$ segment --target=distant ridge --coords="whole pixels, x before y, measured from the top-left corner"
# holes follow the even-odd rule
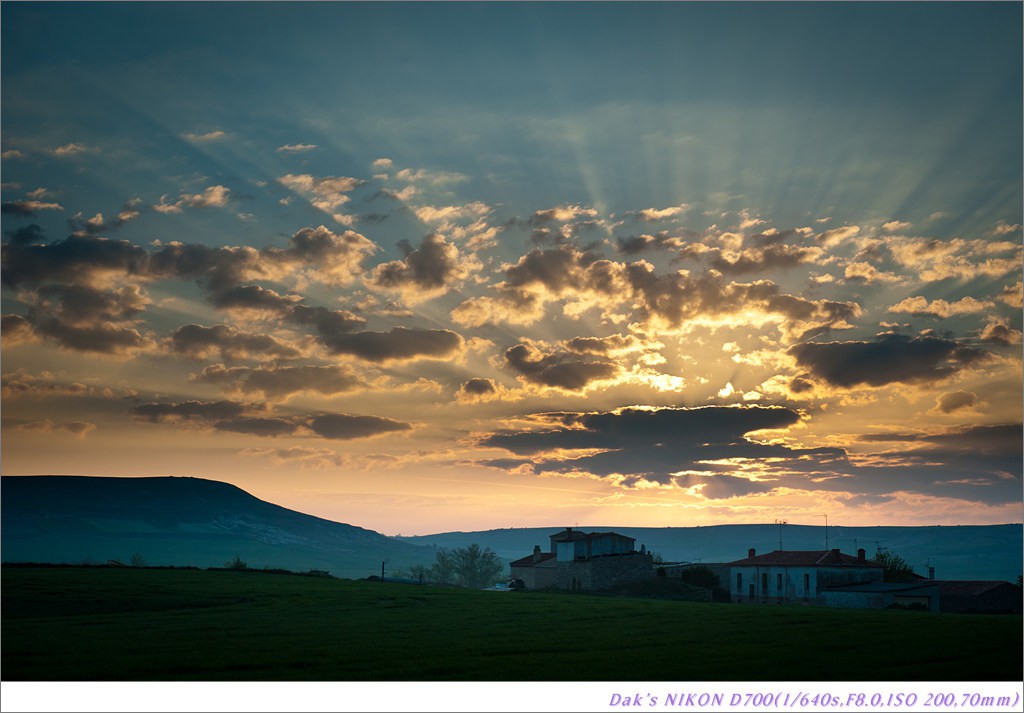
[[[319,569],[341,577],[363,577],[380,572],[381,562],[386,560],[390,570],[433,561],[434,551],[366,529],[311,516],[260,500],[229,483],[189,477],[5,476],[0,479],[0,556],[4,562],[103,563],[113,559],[127,563],[136,552],[150,565],[219,567],[238,556],[252,568]]]
[[[831,525],[828,529],[828,546],[852,554],[862,547],[871,558],[879,547],[902,556],[920,575],[927,576],[929,567],[934,567],[936,579],[967,579],[1016,581],[1024,568],[1024,524],[902,527],[897,526],[851,527]],[[780,530],[778,524],[753,524],[690,527],[646,528],[583,525],[573,528],[584,531],[613,531],[635,538],[637,548],[643,545],[667,561],[729,562],[746,557],[749,547],[763,553],[779,549]],[[410,543],[451,548],[462,547],[473,542],[491,548],[503,559],[516,559],[531,553],[535,544],[548,550],[550,535],[564,529],[561,525],[548,528],[501,529],[473,532],[453,532],[398,538]],[[823,550],[826,546],[824,526],[790,525],[782,525],[782,550]]]

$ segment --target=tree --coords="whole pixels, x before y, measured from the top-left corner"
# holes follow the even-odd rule
[[[236,555],[234,559],[229,561],[225,563],[225,568],[229,569],[238,570],[244,570],[248,569],[248,565],[245,561],[241,560],[240,556]]]
[[[133,567],[144,567],[148,565],[145,559],[140,553],[136,552],[137,553],[133,553],[130,559],[130,565]]]
[[[466,587],[479,589],[494,584],[496,580],[500,578],[505,567],[494,551],[489,548],[481,549],[479,545],[474,543],[467,547],[455,550],[452,554],[455,572],[461,584]]]
[[[431,581],[440,584],[454,584],[456,576],[454,562],[452,555],[446,549],[439,549],[436,554],[435,562],[430,569],[429,576]]]
[[[878,551],[873,559],[874,563],[884,568],[883,577],[883,581],[888,582],[904,582],[913,580],[915,577],[911,566],[901,557],[895,553]]]

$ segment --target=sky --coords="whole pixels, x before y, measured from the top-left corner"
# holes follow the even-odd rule
[[[747,523],[862,525],[996,524],[1022,521],[1022,9],[1020,3],[7,3],[2,4],[2,473],[201,477],[229,482],[266,501],[392,535],[543,526],[686,526]]]

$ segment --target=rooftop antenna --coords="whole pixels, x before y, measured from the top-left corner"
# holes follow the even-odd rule
[[[777,519],[776,518],[775,523],[779,525],[779,550],[782,551],[783,549],[782,530],[782,526],[789,523],[785,520],[781,520]]]

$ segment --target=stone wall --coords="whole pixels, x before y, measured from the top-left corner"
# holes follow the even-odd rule
[[[610,555],[570,561],[557,562],[556,587],[560,589],[592,591],[610,588],[622,582],[651,578],[655,575],[652,558],[648,553],[635,553]]]

